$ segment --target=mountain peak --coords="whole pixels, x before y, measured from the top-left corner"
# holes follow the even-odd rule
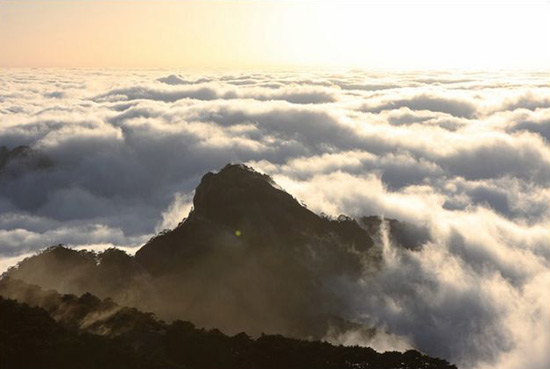
[[[199,185],[196,189],[193,201],[195,216],[206,217],[217,222],[221,222],[232,227],[244,227],[262,224],[262,219],[266,221],[284,222],[286,226],[291,226],[290,222],[294,222],[294,225],[300,225],[303,221],[312,222],[317,216],[305,208],[295,199],[276,185],[272,178],[253,169],[243,164],[229,164],[216,173],[210,172],[204,175]]]
[[[252,191],[252,194],[274,190],[275,184],[271,177],[256,171],[254,169],[243,164],[228,164],[218,172],[209,172],[203,176],[200,183],[195,192],[194,203],[195,209],[200,208],[205,205],[208,206],[210,201],[219,199],[208,198],[215,194],[221,194],[225,192],[231,192],[223,197],[227,197],[244,194],[248,191]]]
[[[213,185],[217,186],[238,187],[244,186],[248,188],[253,187],[269,185],[274,188],[280,190],[280,188],[269,175],[257,171],[253,168],[241,163],[230,163],[217,172],[209,172],[204,175],[197,189],[198,190],[202,187]]]
[[[362,277],[367,272],[376,271],[381,265],[381,248],[372,247],[384,220],[375,216],[361,219],[361,226],[354,219],[342,216],[335,220],[315,214],[275,184],[270,177],[242,164],[228,164],[219,171],[205,174],[195,191],[194,208],[180,225],[151,239],[132,257],[117,249],[96,254],[56,247],[21,263],[18,268],[11,271],[10,276],[67,292],[92,292],[102,297],[111,296],[116,301],[153,310],[169,320],[183,316],[202,325],[235,333],[244,329],[253,335],[263,332],[282,333],[297,337],[323,338],[335,324],[333,318],[346,309],[332,283],[337,280]],[[389,220],[388,230],[391,235],[399,233],[405,239],[422,240],[423,232]],[[409,247],[415,250],[416,242]]]
[[[220,248],[235,243],[265,247],[276,244],[295,244],[303,232],[322,232],[324,220],[303,206],[289,194],[279,188],[270,177],[242,164],[228,164],[218,172],[205,174],[195,191],[193,202],[194,207],[186,220],[173,230],[155,237],[136,253],[136,258],[153,272],[160,270],[166,271],[168,264],[174,263],[181,267],[182,260],[194,260],[198,254],[208,253],[212,248]]]
[[[364,268],[364,258],[357,257],[359,252],[371,250],[374,243],[369,234],[350,218],[335,221],[321,217],[306,208],[292,196],[278,187],[270,177],[244,165],[230,164],[216,173],[206,173],[195,191],[194,208],[186,219],[177,227],[152,239],[135,254],[136,261],[167,286],[174,286],[181,295],[173,298],[185,305],[186,314],[194,320],[230,331],[242,326],[255,335],[264,332],[282,332],[297,336],[323,337],[328,328],[327,316],[331,315],[339,303],[320,282],[344,275],[359,275]],[[373,248],[372,261],[375,265],[380,260]],[[211,307],[207,315],[204,310],[205,306]],[[277,320],[269,314],[276,311]],[[211,306],[224,306],[219,311]]]

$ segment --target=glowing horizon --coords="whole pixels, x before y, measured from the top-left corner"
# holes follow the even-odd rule
[[[328,67],[426,69],[541,69],[550,65],[550,2],[502,3],[491,2],[458,4],[450,1],[439,4],[427,2],[412,3],[392,2],[385,4],[370,1],[335,3],[302,1],[298,2],[246,1],[218,2],[144,1],[2,1],[0,7],[0,67],[105,67],[128,68],[240,68],[263,67]]]

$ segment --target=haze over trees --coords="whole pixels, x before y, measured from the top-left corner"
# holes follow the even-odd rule
[[[350,368],[420,368],[449,369],[456,368],[443,360],[431,358],[413,350],[404,353],[394,352],[378,353],[371,348],[335,346],[323,342],[292,339],[277,335],[262,335],[255,340],[243,332],[230,337],[215,329],[211,330],[199,329],[189,322],[177,320],[168,325],[149,314],[143,313],[135,309],[120,307],[108,300],[101,300],[89,293],[78,297],[71,295],[60,295],[53,291],[44,291],[20,281],[4,278],[0,283],[0,293],[10,295],[9,290],[28,296],[37,306],[33,306],[0,296],[0,367],[13,369],[48,368],[160,368],[186,368],[209,369],[222,368],[249,369]]]

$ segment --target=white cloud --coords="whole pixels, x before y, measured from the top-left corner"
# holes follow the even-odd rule
[[[401,348],[410,344],[470,368],[548,367],[550,360],[547,350],[550,314],[548,307],[550,195],[550,166],[548,84],[542,74],[470,73],[466,74],[404,73],[389,74],[360,71],[341,73],[300,73],[294,72],[196,75],[153,71],[42,71],[4,70],[0,96],[0,145],[10,149],[27,144],[51,161],[51,166],[36,165],[37,157],[0,157],[0,253],[2,270],[32,251],[57,243],[100,249],[115,245],[132,251],[159,230],[176,226],[189,212],[193,190],[203,174],[232,162],[245,162],[273,176],[280,185],[317,212],[358,216],[374,214],[404,220],[429,229],[433,239],[420,251],[399,250],[386,241],[382,243],[385,266],[380,274],[339,284],[342,298],[348,300],[348,317],[377,324],[400,336],[381,336],[370,344]],[[338,339],[348,342],[361,339],[351,333]]]

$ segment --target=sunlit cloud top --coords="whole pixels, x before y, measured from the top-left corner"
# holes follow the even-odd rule
[[[550,64],[550,2],[451,2],[375,2],[371,1],[337,2],[300,1],[296,2],[255,1],[203,2],[169,1],[1,1],[0,5],[0,66],[20,67],[27,66],[154,68],[158,67],[227,68],[311,66],[337,66],[367,68],[457,68],[461,69],[484,68],[544,68]]]

